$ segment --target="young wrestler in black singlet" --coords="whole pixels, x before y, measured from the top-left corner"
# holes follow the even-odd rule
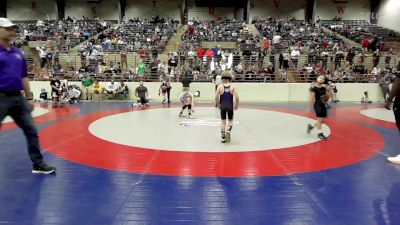
[[[311,108],[312,103],[313,104],[317,119],[316,123],[313,127],[310,123],[307,128],[307,133],[310,133],[313,128],[317,127],[318,134],[318,138],[322,140],[327,140],[328,138],[323,134],[322,130],[322,126],[325,122],[327,115],[327,110],[326,105],[325,103],[330,99],[331,95],[331,90],[329,86],[330,85],[326,85],[326,80],[325,76],[319,76],[314,86],[310,88],[310,101],[309,112]]]

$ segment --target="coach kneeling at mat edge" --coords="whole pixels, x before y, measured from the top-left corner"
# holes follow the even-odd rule
[[[136,89],[135,91],[135,95],[137,98],[137,103],[140,105],[149,105],[148,100],[148,90],[144,85],[143,81],[142,79],[139,83],[139,85]]]

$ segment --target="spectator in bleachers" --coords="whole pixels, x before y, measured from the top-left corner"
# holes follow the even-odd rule
[[[380,59],[380,53],[379,49],[376,49],[373,54],[372,59],[373,66],[376,67],[378,66]]]
[[[294,66],[295,67],[299,66],[298,65],[298,61],[300,56],[300,52],[298,47],[296,47],[292,50],[291,55],[291,59]]]
[[[369,52],[368,51],[370,47],[370,41],[368,36],[366,36],[362,41],[362,46],[365,52]]]
[[[59,62],[58,58],[57,60],[55,60],[53,65],[52,66],[52,70],[53,74],[63,74],[64,72],[64,71],[60,63]]]
[[[127,57],[128,53],[126,47],[125,48],[124,46],[120,52],[121,67],[124,68],[125,65],[125,68],[128,68],[128,64]]]
[[[392,47],[391,49],[388,49],[390,50],[386,53],[385,62],[386,65],[390,65],[390,63],[392,59],[392,58],[394,55]]]

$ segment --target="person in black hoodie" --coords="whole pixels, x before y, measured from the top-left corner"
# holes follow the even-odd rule
[[[181,82],[183,86],[183,92],[188,91],[189,91],[190,87],[190,82],[191,84],[192,80],[190,76],[191,76],[191,69],[190,71],[189,69],[184,72],[184,76],[182,78]]]

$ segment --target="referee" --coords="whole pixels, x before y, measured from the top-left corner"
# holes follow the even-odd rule
[[[385,106],[386,109],[390,110],[391,108],[392,102],[393,104],[393,110],[395,118],[396,124],[400,132],[400,75],[397,71],[396,78],[393,83],[391,91],[389,97]],[[400,154],[394,157],[387,157],[388,161],[396,164],[400,164]],[[393,101],[394,98],[394,103]]]
[[[33,109],[34,105],[32,101],[33,99],[31,95],[27,71],[26,59],[23,52],[17,48],[11,45],[11,43],[16,36],[17,27],[9,20],[5,18],[0,18],[0,129],[1,127],[1,123],[6,116],[10,115],[18,126],[22,129],[26,138],[28,147],[28,153],[33,165],[32,173],[50,174],[55,172],[55,168],[47,165],[43,162],[43,157],[40,150],[39,140],[37,131],[34,125],[31,113]],[[26,99],[22,96],[22,90],[24,91]]]

